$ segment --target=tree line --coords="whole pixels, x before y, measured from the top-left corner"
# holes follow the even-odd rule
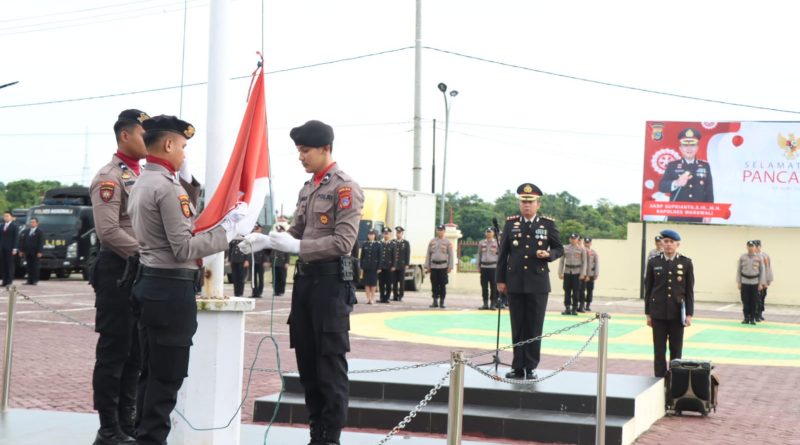
[[[545,194],[542,198],[542,204],[538,214],[554,218],[564,243],[568,242],[569,234],[574,232],[595,238],[614,239],[625,239],[627,231],[627,223],[640,221],[640,204],[616,205],[602,198],[594,205],[581,204],[580,200],[566,191],[555,194]],[[492,218],[496,218],[502,230],[506,217],[519,213],[517,194],[508,190],[493,202],[485,201],[476,195],[463,196],[458,193],[446,194],[445,223],[449,220],[448,214],[452,208],[453,221],[463,233],[463,239],[476,241],[484,238],[484,232],[491,224]],[[439,215],[441,200],[437,200],[437,215]]]
[[[55,188],[64,186],[60,182],[51,180],[37,181],[29,179],[23,179],[6,183],[0,182],[0,208],[3,211],[17,209],[26,209],[30,207],[41,203],[46,191]]]

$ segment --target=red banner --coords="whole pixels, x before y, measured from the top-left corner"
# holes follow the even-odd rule
[[[682,202],[645,201],[643,209],[644,215],[661,216],[667,216],[685,218],[715,218],[728,219],[731,215],[730,208],[732,204]]]

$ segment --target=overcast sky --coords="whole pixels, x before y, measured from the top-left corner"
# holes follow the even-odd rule
[[[795,33],[800,3],[763,1],[579,2],[428,0],[423,2],[422,54],[423,190],[431,191],[432,119],[437,119],[437,194],[440,190],[445,112],[439,81],[459,91],[451,107],[446,191],[480,195],[489,201],[529,180],[550,194],[566,190],[590,205],[603,197],[619,205],[640,201],[646,120],[800,120],[799,58]],[[207,121],[205,84],[184,87],[182,104],[180,85],[184,47],[184,0],[41,0],[5,3],[0,21],[0,84],[18,80],[19,84],[0,90],[0,181],[53,179],[67,183],[88,181],[115,150],[112,126],[120,110],[137,107],[151,114],[179,114],[199,129],[189,145],[189,158],[197,177],[204,177]],[[264,1],[252,0],[231,1],[230,66],[231,75],[228,129],[230,143],[213,149],[230,151],[244,109],[249,78],[264,40],[269,138],[276,204],[291,214],[300,185],[307,179],[287,132],[309,119],[320,119],[335,126],[334,158],[363,186],[412,188],[414,87],[414,50],[409,49],[313,67],[305,66],[414,46],[415,1],[337,0]],[[188,85],[207,81],[209,0],[187,0],[184,83]],[[766,110],[667,96],[577,80],[541,71],[650,90],[788,111]],[[98,96],[112,96],[93,100],[69,100]],[[149,93],[121,94],[156,89]]]

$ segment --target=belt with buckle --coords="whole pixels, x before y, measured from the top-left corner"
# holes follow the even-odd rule
[[[168,278],[186,281],[196,282],[199,277],[200,271],[199,269],[184,269],[180,268],[172,269],[155,268],[141,265],[141,275],[144,276],[162,278]]]
[[[496,265],[496,262],[481,262],[480,264],[483,266],[484,265]]]
[[[314,263],[298,261],[296,264],[297,274],[301,276],[314,276],[337,275],[339,274],[339,265],[338,261],[322,262]]]
[[[440,261],[436,261],[432,260],[431,263],[439,265],[441,264],[445,264],[449,261],[444,260]]]

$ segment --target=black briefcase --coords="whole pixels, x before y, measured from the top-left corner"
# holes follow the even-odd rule
[[[698,412],[705,416],[712,410],[716,411],[719,381],[714,372],[714,365],[710,361],[678,359],[670,361],[670,368],[667,376],[666,397],[666,404],[667,414],[674,414],[681,415],[683,411],[689,411]]]

